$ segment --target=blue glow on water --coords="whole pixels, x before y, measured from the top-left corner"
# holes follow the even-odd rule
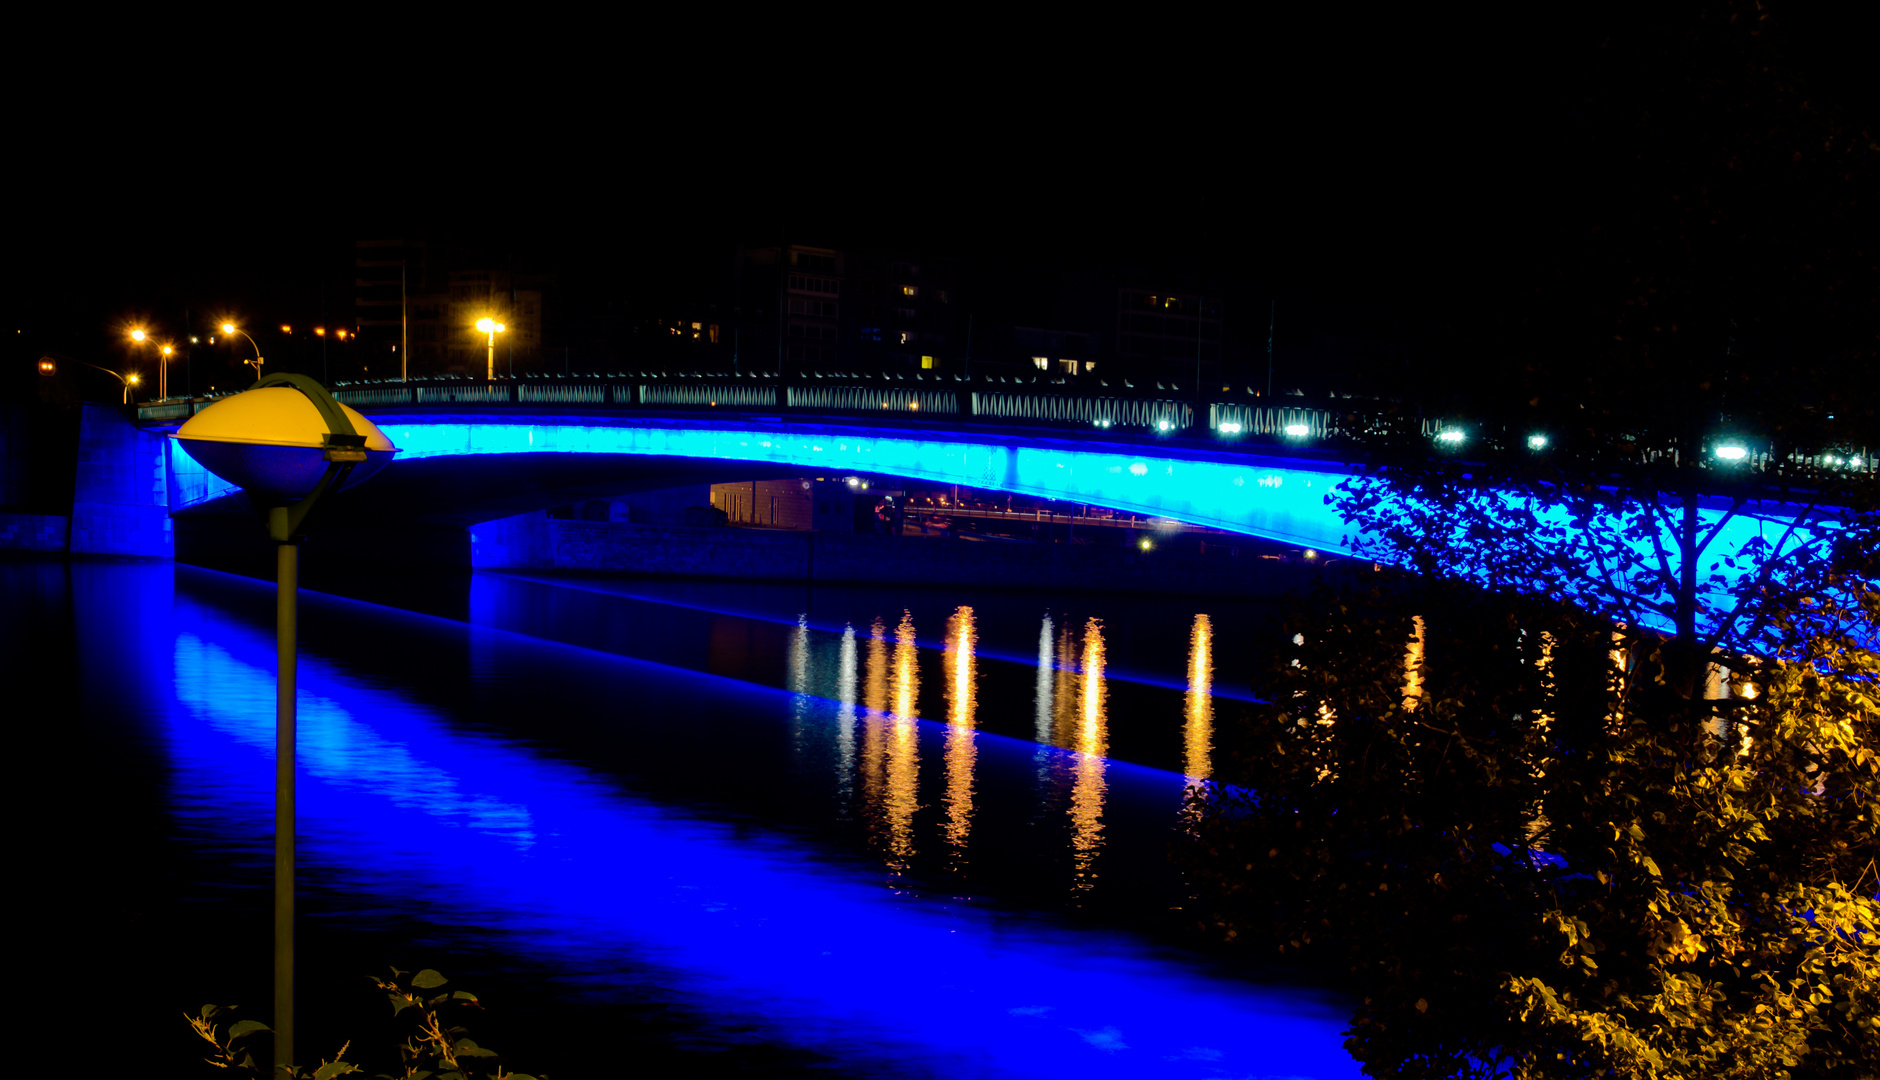
[[[325,660],[303,657],[300,668],[302,863],[355,889],[420,905],[435,897],[440,914],[595,980],[646,978],[729,1024],[752,1023],[770,1039],[813,1048],[866,1071],[916,1063],[942,1075],[1037,1077],[1357,1076],[1339,1041],[1345,1011],[1310,994],[1264,989],[1211,974],[1201,964],[1122,935],[1076,930],[893,889],[801,840],[749,825],[724,824],[621,790],[598,774],[496,735],[466,731],[447,718]],[[172,619],[149,619],[136,646],[167,654],[176,707],[165,711],[180,812],[215,836],[261,835],[270,817],[274,671],[272,637],[179,591]],[[857,708],[595,654],[580,654],[615,671],[624,690],[620,709],[644,708],[635,683],[680,681],[687,696],[736,695],[775,703],[774,723],[854,727]],[[1107,780],[1114,796],[1133,786],[1172,804],[1179,777],[1111,763]],[[981,734],[974,739],[978,760],[1063,752]],[[512,653],[566,648],[469,628]]]

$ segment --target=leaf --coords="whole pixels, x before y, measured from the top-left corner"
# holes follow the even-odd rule
[[[236,1022],[229,1028],[227,1037],[231,1040],[259,1031],[271,1031],[270,1027],[261,1021],[249,1019]]]
[[[323,1064],[316,1069],[313,1074],[313,1080],[331,1080],[331,1078],[360,1071],[352,1064],[338,1060]]]
[[[413,976],[411,982],[412,986],[419,989],[430,989],[444,985],[449,980],[434,969],[423,969]]]
[[[472,1040],[466,1038],[458,1040],[454,1047],[456,1054],[461,1057],[497,1057],[496,1052],[480,1047]]]
[[[468,991],[460,990],[453,993],[451,997],[456,1000],[465,1000],[473,1002],[479,1001],[476,995]]]

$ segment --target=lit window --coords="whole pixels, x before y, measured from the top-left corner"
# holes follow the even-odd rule
[[[904,285],[901,289],[902,295],[909,297],[914,297],[918,295],[918,287],[910,285]]]
[[[714,344],[719,342],[719,324],[710,324],[708,329],[709,341]]]
[[[696,331],[702,329],[701,324],[695,321],[691,323],[691,329]]]
[[[1097,363],[1093,361],[1085,361],[1083,366],[1085,372],[1089,372],[1093,371]]]
[[[291,325],[284,324],[280,326],[281,333],[288,334],[292,332]]]
[[[1079,363],[1073,359],[1060,359],[1059,363],[1065,372],[1070,374],[1074,374],[1078,371]]]
[[[1042,356],[1035,356],[1031,358],[1035,367],[1039,370],[1048,370],[1049,366],[1049,358]]]
[[[935,364],[935,357],[924,354],[921,358],[921,368],[925,370],[930,370],[934,368]]]

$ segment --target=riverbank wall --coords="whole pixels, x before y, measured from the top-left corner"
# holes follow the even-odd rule
[[[471,526],[469,544],[472,568],[776,582],[943,585],[970,587],[1193,594],[1264,598],[1299,592],[1324,576],[1373,572],[1372,564],[1320,558],[1276,558],[1224,545],[1212,545],[1204,552],[1130,548],[1112,545],[986,541],[761,529],[667,526],[569,520],[529,514]]]

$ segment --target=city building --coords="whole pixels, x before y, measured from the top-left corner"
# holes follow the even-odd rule
[[[943,262],[916,257],[789,244],[774,247],[738,249],[734,282],[740,367],[746,370],[780,370],[787,375],[862,370],[958,371],[965,353],[953,267]]]
[[[479,319],[490,318],[506,326],[496,340],[496,365],[499,376],[531,370],[543,362],[545,291],[553,277],[494,267],[497,260],[486,253],[426,240],[361,240],[356,242],[354,303],[357,352],[367,377],[432,377],[449,374],[480,377],[488,370],[488,337],[475,329]]]

